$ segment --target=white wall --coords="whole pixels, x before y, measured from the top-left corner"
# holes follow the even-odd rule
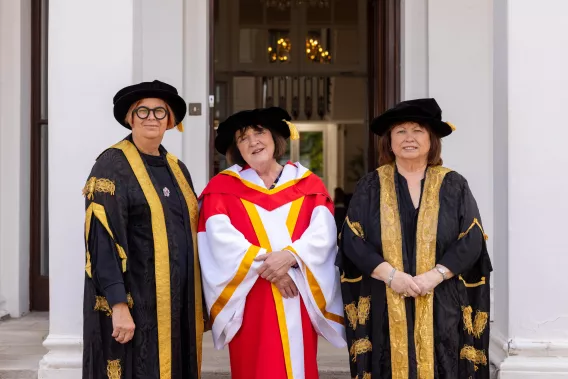
[[[509,356],[501,366],[501,378],[568,378],[568,305],[565,294],[565,268],[568,263],[567,249],[564,239],[567,223],[564,215],[568,209],[568,205],[562,201],[568,181],[565,176],[568,159],[564,152],[568,131],[565,126],[565,102],[568,97],[568,52],[560,47],[568,44],[568,25],[565,21],[568,3],[561,0],[547,0],[539,2],[539,6],[528,0],[508,1],[505,11],[508,25],[506,85],[507,114],[509,147],[508,156],[509,300]]]
[[[133,0],[116,1],[102,0],[95,3],[63,0],[50,0],[49,18],[49,122],[49,156],[50,292],[50,333],[44,344],[50,350],[40,363],[40,378],[79,378],[82,359],[82,306],[85,258],[83,237],[84,229],[84,199],[81,195],[81,190],[98,155],[103,149],[120,140],[128,132],[114,121],[112,110],[112,99],[118,88],[133,82]]]
[[[30,153],[30,51],[31,45],[30,0],[5,0],[0,2],[0,318],[7,313],[14,317],[18,317],[29,310],[29,251]]]
[[[208,1],[200,0],[184,0],[183,5],[184,24],[183,39],[183,96],[186,102],[202,103],[202,116],[186,116],[184,123],[186,130],[183,134],[183,141],[181,158],[187,166],[192,176],[195,190],[199,195],[209,180],[209,134],[210,130],[209,103],[208,99],[209,91],[209,12]]]
[[[423,98],[428,96],[428,28],[428,0],[401,0],[401,38],[403,47],[401,50],[401,96],[403,100],[419,98]]]
[[[568,377],[568,302],[566,298],[566,268],[568,264],[568,250],[565,239],[568,224],[565,215],[568,211],[568,204],[564,201],[568,180],[565,173],[568,165],[568,157],[565,152],[568,133],[566,126],[566,100],[568,96],[568,51],[561,47],[568,46],[568,24],[565,16],[568,11],[568,2],[561,0],[542,0],[537,8],[532,0],[508,1],[508,110],[509,150],[509,282],[511,290],[509,295],[511,354],[519,355],[522,363],[510,358],[505,361],[503,369],[507,374],[503,378],[529,378],[528,367],[547,362],[550,358],[533,358],[537,356],[562,357],[555,359],[555,378]]]

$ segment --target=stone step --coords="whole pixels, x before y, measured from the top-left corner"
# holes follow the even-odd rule
[[[36,379],[38,378],[38,374],[37,370],[0,370],[0,379]]]

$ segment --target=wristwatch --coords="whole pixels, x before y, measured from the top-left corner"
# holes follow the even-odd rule
[[[448,271],[448,270],[440,266],[436,266],[435,268],[442,276],[444,281],[445,279],[446,281],[446,274]]]

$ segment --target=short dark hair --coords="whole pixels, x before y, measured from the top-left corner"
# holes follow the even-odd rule
[[[256,131],[268,130],[271,134],[275,145],[274,154],[273,156],[276,161],[280,160],[286,152],[287,146],[288,144],[285,138],[278,133],[273,130],[269,128],[265,128],[259,125],[249,126],[243,127],[238,130],[241,134],[245,133],[248,129],[252,128]],[[244,167],[247,163],[242,156],[239,150],[234,136],[233,135],[233,139],[226,153],[227,161],[231,164],[237,164]]]
[[[417,123],[428,131],[430,138],[430,149],[428,154],[427,165],[432,166],[442,165],[443,161],[441,156],[442,146],[441,138],[436,134],[428,124],[422,123]],[[391,132],[395,127],[406,122],[401,122],[392,125],[389,129],[383,136],[379,138],[379,143],[378,147],[379,155],[379,166],[381,166],[395,162],[395,156],[391,146]]]

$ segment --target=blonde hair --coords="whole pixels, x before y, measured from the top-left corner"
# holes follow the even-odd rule
[[[125,118],[125,122],[131,127],[132,127],[133,117],[133,113],[134,109],[136,109],[144,99],[141,99],[131,105],[127,113]],[[167,130],[171,129],[175,127],[175,116],[172,109],[171,108],[167,102],[161,99],[160,100],[164,101],[165,107],[168,111],[168,115]]]

